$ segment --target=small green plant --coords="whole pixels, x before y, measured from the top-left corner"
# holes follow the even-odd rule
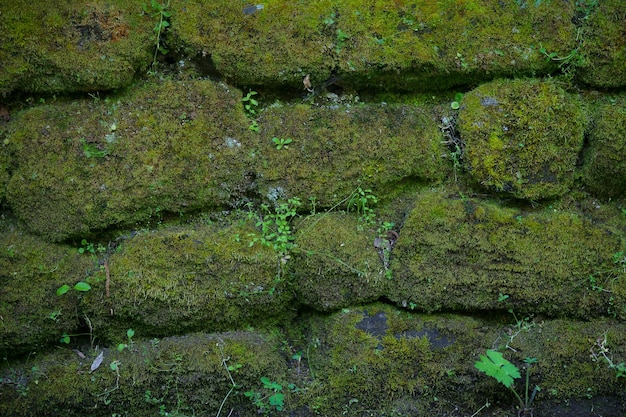
[[[519,415],[532,415],[531,410],[532,403],[536,395],[540,390],[540,386],[536,385],[529,396],[529,389],[530,385],[529,381],[531,364],[538,362],[536,358],[525,358],[526,368],[526,378],[525,393],[524,400],[513,387],[514,380],[521,377],[518,367],[513,364],[503,357],[502,353],[494,350],[487,350],[486,355],[481,355],[479,361],[475,362],[475,367],[480,371],[492,377],[502,384],[512,392],[518,400],[520,406]]]
[[[244,108],[246,112],[249,116],[255,116],[257,113],[256,108],[257,108],[259,104],[257,100],[253,98],[253,96],[259,94],[255,91],[249,91],[246,96],[242,98],[242,100],[244,104]]]
[[[590,350],[592,360],[595,362],[599,360],[603,360],[608,364],[609,368],[614,370],[616,374],[616,378],[626,378],[626,365],[624,362],[616,363],[614,362],[609,349],[607,346],[607,331],[602,336],[598,337],[594,345]]]
[[[251,123],[249,126],[249,130],[256,132],[260,131],[259,130],[258,122],[254,118],[257,113],[257,108],[259,104],[257,100],[252,97],[258,94],[256,91],[249,91],[246,96],[243,97],[242,100],[246,114],[251,119]]]
[[[153,56],[152,67],[151,73],[154,75],[157,62],[158,52],[164,55],[170,52],[164,46],[162,37],[167,29],[170,25],[169,20],[171,13],[167,10],[170,4],[169,1],[165,4],[160,3],[156,0],[150,0],[150,6],[144,2],[143,7],[144,12],[156,20],[155,26],[153,27],[153,31],[155,34],[155,48]]]
[[[274,137],[273,136],[272,141],[274,143],[277,150],[281,150],[283,148],[287,149],[289,144],[293,142],[291,138],[282,138]]]
[[[260,228],[261,234],[252,233],[247,236],[251,239],[248,246],[252,246],[257,242],[263,245],[271,248],[278,253],[281,258],[287,255],[289,251],[296,246],[293,242],[294,238],[291,227],[291,221],[297,214],[297,209],[303,204],[299,198],[294,197],[285,202],[279,204],[273,208],[265,204],[261,204],[262,214],[249,212],[248,218],[256,221],[255,226]]]
[[[99,244],[89,243],[86,239],[82,239],[81,242],[81,247],[78,248],[78,253],[83,254],[89,253],[93,255],[97,253],[102,253],[106,251],[106,249],[103,245]]]
[[[87,282],[81,281],[77,283],[76,283],[73,288],[75,291],[82,292],[86,292],[92,289],[91,288],[91,287]],[[71,287],[69,285],[65,284],[58,288],[56,292],[57,296],[61,296],[65,294],[69,291]]]
[[[258,412],[262,414],[268,413],[273,410],[278,411],[282,411],[284,406],[283,386],[275,382],[266,377],[261,377],[261,381],[263,384],[263,388],[266,392],[266,394],[252,390],[247,391],[243,394],[250,399],[258,409]]]
[[[354,190],[349,198],[347,205],[347,210],[356,212],[361,222],[367,225],[374,224],[376,216],[373,208],[378,202],[378,198],[373,194],[371,189],[363,189],[359,186]]]
[[[456,93],[454,97],[454,101],[451,102],[451,109],[456,110],[458,110],[460,107],[460,102],[462,101],[464,94],[462,93]]]
[[[83,154],[84,154],[86,158],[104,158],[108,153],[108,149],[100,150],[96,145],[89,143],[84,139],[81,139],[80,142],[82,146],[83,150]]]
[[[344,47],[345,45],[345,41],[351,38],[350,37],[350,36],[338,28],[336,31],[336,46],[335,50],[338,55]]]
[[[120,352],[127,348],[132,350],[133,343],[132,339],[135,333],[133,329],[128,329],[126,335],[127,333],[127,337],[128,343],[122,343],[118,344],[117,349]]]

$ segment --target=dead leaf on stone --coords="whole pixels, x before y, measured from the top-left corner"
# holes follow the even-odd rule
[[[102,364],[104,356],[104,351],[101,351],[99,355],[95,358],[92,364],[90,369],[90,373],[94,372],[98,367]]]
[[[306,75],[303,80],[304,87],[307,91],[312,92],[312,85],[310,81],[310,74],[306,74]]]

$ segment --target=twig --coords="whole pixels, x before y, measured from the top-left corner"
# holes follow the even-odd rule
[[[110,271],[108,265],[108,261],[106,258],[104,261],[105,276],[106,274],[105,289],[107,299],[109,296],[110,298]]]

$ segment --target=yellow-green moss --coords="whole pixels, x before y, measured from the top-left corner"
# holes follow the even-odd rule
[[[43,105],[27,110],[16,116],[14,132],[8,136],[9,146],[15,153],[16,169],[8,185],[7,200],[18,217],[33,231],[50,240],[61,240],[72,236],[83,237],[94,230],[116,225],[127,225],[169,212],[180,213],[200,208],[226,205],[248,190],[250,179],[245,175],[249,171],[247,130],[239,93],[222,84],[205,81],[178,82],[164,81],[143,85],[126,93],[104,99],[89,99]]]
[[[626,40],[623,23],[626,18],[626,3],[620,0],[606,0],[598,2],[580,2],[589,4],[597,3],[586,19],[581,34],[583,41],[581,49],[584,59],[584,66],[579,70],[581,80],[586,83],[598,88],[622,88],[626,83]]]
[[[422,0],[395,2],[376,2],[367,6],[360,1],[348,0],[324,0],[305,5],[272,0],[263,3],[264,8],[246,13],[246,5],[230,1],[214,2],[208,5],[196,1],[173,7],[172,30],[175,41],[186,54],[211,60],[217,70],[234,83],[241,85],[285,85],[303,90],[303,77],[309,73],[312,85],[320,85],[332,75],[338,75],[339,84],[378,89],[430,90],[468,84],[501,76],[544,73],[556,70],[557,65],[547,60],[539,50],[540,46],[564,56],[576,46],[576,26],[571,22],[575,12],[573,4],[555,6],[543,1],[533,6],[511,5],[496,1],[450,1],[434,3]]]
[[[151,61],[151,53],[154,47],[153,20],[142,13],[141,2],[116,1],[73,1],[65,0],[56,2],[53,8],[47,1],[11,2],[5,5],[0,20],[0,60],[3,66],[0,77],[0,93],[5,94],[14,90],[48,93],[79,91],[92,91],[116,89],[130,84],[136,73],[145,70]]]
[[[0,205],[3,201],[6,193],[6,187],[9,180],[9,174],[8,170],[10,163],[11,159],[8,150],[7,146],[3,144],[4,138],[3,132],[0,129]]]
[[[124,333],[127,327],[133,327],[139,334],[161,336],[197,331],[217,331],[244,328],[249,325],[258,327],[266,324],[282,314],[288,315],[286,308],[293,295],[285,289],[286,284],[277,274],[278,255],[269,248],[258,245],[250,247],[248,235],[255,231],[247,227],[230,226],[221,228],[216,226],[199,226],[195,228],[167,228],[160,231],[140,234],[123,243],[121,250],[109,258],[110,280],[110,297],[106,293],[104,281],[83,297],[82,307],[99,331],[99,337],[109,340]]]
[[[626,95],[607,97],[598,101],[592,116],[593,121],[588,132],[589,147],[585,151],[583,169],[583,182],[591,191],[600,197],[622,197],[626,191],[626,146]]]
[[[531,211],[502,207],[491,202],[437,192],[424,192],[419,198],[415,207],[405,222],[393,253],[394,284],[390,285],[389,298],[400,305],[409,306],[428,311],[447,310],[472,311],[514,308],[525,311],[550,315],[585,318],[608,313],[610,294],[613,312],[621,317],[624,313],[623,287],[626,283],[622,278],[611,282],[613,293],[609,294],[592,291],[589,277],[597,272],[614,269],[613,255],[622,249],[621,237],[590,222],[574,211],[540,210]],[[500,294],[510,296],[503,304],[498,301]]]
[[[501,80],[481,85],[464,96],[459,114],[459,131],[465,144],[464,160],[466,168],[477,183],[493,191],[506,193],[519,198],[535,200],[562,195],[570,189],[574,180],[574,168],[583,143],[586,115],[578,97],[567,93],[554,82],[528,79]]]
[[[260,377],[283,381],[287,365],[277,349],[279,342],[269,335],[257,332],[232,332],[212,334],[198,334],[150,340],[137,337],[130,348],[119,353],[114,347],[101,349],[104,353],[102,365],[92,373],[89,369],[99,352],[82,349],[88,357],[81,359],[70,349],[58,350],[21,365],[3,363],[0,368],[3,383],[0,386],[0,414],[15,416],[72,416],[83,415],[87,409],[90,416],[130,415],[140,417],[157,415],[164,411],[172,415],[216,415],[222,403],[225,410],[235,410],[241,415],[255,415],[256,409],[242,393],[251,389],[260,390]],[[229,394],[232,384],[224,365],[234,367],[231,375],[238,387]],[[119,380],[110,366],[115,361],[119,371]]]
[[[257,164],[260,175],[258,182],[262,195],[281,194],[286,197],[297,196],[303,199],[315,197],[319,207],[331,207],[349,196],[360,185],[363,189],[372,188],[375,194],[380,195],[400,181],[408,177],[438,182],[447,171],[445,162],[441,135],[436,122],[425,110],[405,105],[335,105],[320,107],[297,105],[271,108],[263,112],[260,118],[260,160]],[[273,137],[290,138],[294,141],[285,148],[278,150],[272,141]]]
[[[79,255],[76,248],[48,244],[16,227],[14,223],[5,220],[3,215],[0,237],[0,355],[7,357],[40,350],[58,342],[63,333],[72,333],[78,328],[80,317],[77,308],[80,297],[74,290],[63,296],[57,296],[56,290],[64,284],[72,286],[77,282],[85,279],[91,269],[97,267],[89,257]]]
[[[294,287],[299,301],[320,311],[329,311],[348,306],[372,301],[377,299],[384,294],[387,281],[381,260],[374,246],[374,239],[377,235],[372,231],[359,231],[359,226],[363,226],[354,215],[342,213],[326,213],[308,217],[298,225],[298,231],[295,242],[298,246],[289,264],[294,277]]]
[[[313,83],[319,83],[329,78],[333,64],[326,51],[331,46],[320,30],[321,18],[314,13],[315,5],[304,6],[295,2],[271,0],[263,2],[263,9],[246,15],[243,10],[248,5],[240,2],[222,1],[208,3],[200,1],[191,1],[179,4],[172,4],[172,36],[176,44],[187,54],[193,57],[199,56],[199,60],[210,59],[217,70],[229,80],[237,84],[252,85],[287,85],[304,90],[302,79],[309,73]]]

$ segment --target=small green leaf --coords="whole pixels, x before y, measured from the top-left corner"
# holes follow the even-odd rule
[[[82,282],[78,282],[74,287],[75,290],[82,292],[86,292],[90,290],[91,288],[91,287],[88,283],[81,281]]]
[[[66,284],[58,288],[56,292],[57,296],[60,296],[68,292],[70,288],[69,285]]]
[[[502,353],[492,350],[486,350],[487,356],[481,355],[480,360],[475,363],[475,367],[482,372],[494,378],[508,388],[512,386],[514,380],[521,377],[519,370],[516,366],[503,357]]]
[[[135,333],[133,329],[128,329],[127,332],[127,336],[129,339],[133,337]]]
[[[69,344],[70,342],[70,336],[66,334],[63,334],[60,340],[60,344],[61,343]]]

